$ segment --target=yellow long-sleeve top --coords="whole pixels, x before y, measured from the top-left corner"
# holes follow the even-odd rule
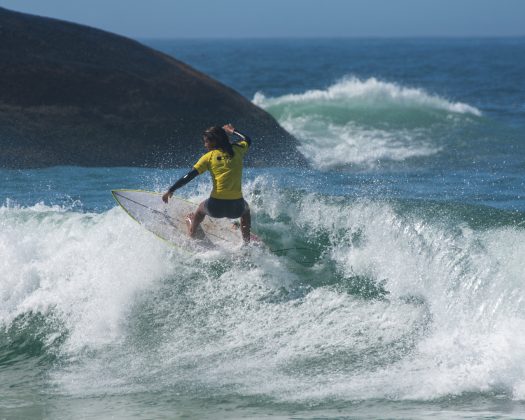
[[[213,182],[213,189],[210,197],[218,199],[232,200],[242,198],[242,181],[243,159],[248,150],[249,146],[246,141],[242,141],[232,144],[235,156],[231,157],[221,149],[212,150],[202,156],[193,167],[201,174],[209,169]]]

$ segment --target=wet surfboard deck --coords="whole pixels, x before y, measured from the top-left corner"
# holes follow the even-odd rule
[[[188,233],[188,215],[196,210],[199,205],[174,195],[167,204],[162,201],[162,193],[142,190],[117,189],[112,191],[112,195],[120,206],[126,211],[128,215],[145,228],[160,238],[175,246],[189,250],[210,249],[231,249],[242,245],[242,237],[238,220],[224,218],[218,219],[207,217],[203,221],[195,239],[189,238]],[[258,242],[259,240],[256,235],[252,235],[252,240]]]

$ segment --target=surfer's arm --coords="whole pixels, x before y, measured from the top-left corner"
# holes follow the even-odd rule
[[[250,147],[252,142],[250,137],[240,132],[233,127],[232,124],[228,124],[224,126],[223,127],[223,128],[227,133],[232,135],[234,134],[239,137],[240,137],[241,141],[245,141]]]
[[[234,129],[232,133],[233,134],[234,134],[241,138],[241,141],[245,141],[248,145],[249,146],[251,146],[252,141],[250,137],[245,134],[244,134],[240,132],[235,129]]]
[[[175,190],[176,190],[182,187],[199,175],[199,172],[195,169],[193,169],[173,184],[166,193],[162,196],[163,201],[167,203],[169,198],[171,198]]]

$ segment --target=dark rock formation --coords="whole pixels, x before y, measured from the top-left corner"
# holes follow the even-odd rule
[[[103,166],[185,166],[193,163],[203,151],[202,132],[209,126],[231,122],[254,137],[254,148],[247,156],[247,165],[287,165],[304,163],[296,148],[296,140],[278,125],[271,116],[231,89],[179,61],[127,38],[77,24],[0,9],[0,167],[32,167],[62,165]]]

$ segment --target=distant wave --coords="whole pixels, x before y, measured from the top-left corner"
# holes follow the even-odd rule
[[[357,124],[349,123],[342,126],[335,124],[319,124],[315,119],[301,118],[290,118],[281,122],[282,126],[302,140],[299,150],[319,169],[328,169],[336,167],[343,167],[350,164],[372,167],[383,161],[403,161],[412,157],[421,157],[434,155],[443,148],[431,144],[425,140],[425,130],[386,130],[363,127]]]
[[[289,94],[275,98],[268,98],[260,92],[256,93],[253,100],[255,104],[264,108],[293,104],[303,104],[332,105],[336,103],[353,107],[359,106],[364,107],[389,107],[393,105],[400,107],[425,107],[457,113],[466,113],[481,117],[481,111],[473,106],[459,102],[451,102],[441,97],[429,94],[422,89],[402,87],[394,83],[385,82],[372,78],[363,81],[355,77],[348,77],[323,90],[310,90],[300,94]]]
[[[409,88],[371,78],[363,81],[353,76],[342,80],[324,90],[310,90],[300,94],[289,94],[273,98],[259,92],[253,97],[253,102],[271,113],[281,125],[297,137],[301,143],[300,150],[318,170],[351,165],[373,167],[385,161],[403,161],[407,159],[434,155],[443,149],[441,135],[459,118],[478,117],[482,115],[480,110],[470,105],[459,102],[452,102],[418,88]]]

